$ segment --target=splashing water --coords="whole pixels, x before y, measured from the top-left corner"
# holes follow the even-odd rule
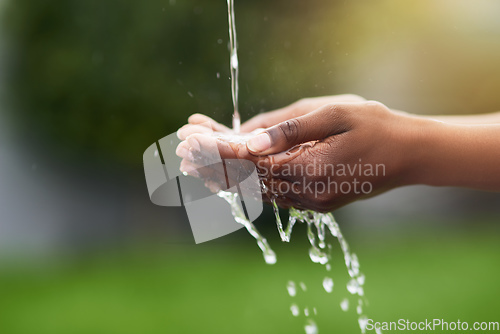
[[[238,199],[238,193],[234,193],[223,191],[219,191],[217,195],[227,201],[231,207],[231,211],[234,218],[236,222],[243,225],[247,230],[256,240],[259,247],[262,251],[266,263],[273,264],[277,261],[275,252],[272,250],[267,241],[258,231],[255,227],[246,217],[244,211],[240,205]]]
[[[299,316],[300,312],[300,310],[298,306],[294,303],[293,303],[290,308],[292,315],[296,317]]]
[[[326,292],[331,293],[333,291],[334,283],[331,277],[325,277],[323,281],[323,286]]]
[[[344,298],[340,304],[341,308],[344,312],[347,312],[349,309],[349,300],[346,298]]]
[[[298,222],[307,224],[307,233],[310,244],[309,256],[312,262],[324,265],[326,270],[329,271],[330,251],[332,245],[326,243],[326,230],[337,239],[344,256],[344,260],[350,279],[346,286],[348,293],[359,296],[356,312],[359,316],[358,320],[361,332],[365,334],[367,318],[363,313],[363,303],[365,277],[360,271],[359,261],[356,254],[352,253],[336,221],[331,213],[324,214],[308,210],[303,211],[292,208],[289,211],[289,222],[286,231],[281,229],[282,240],[290,242],[293,225]],[[266,263],[273,264],[277,261],[276,255],[269,245],[266,239],[259,233],[255,227],[246,217],[239,203],[237,193],[219,191],[218,196],[225,199],[231,206],[232,213],[236,221],[244,226],[255,239],[264,256]],[[309,316],[311,315],[308,308],[303,310],[307,318],[305,328],[306,333],[318,333],[317,325]],[[322,283],[327,294],[333,291],[334,283],[333,278],[325,277]],[[290,297],[295,297],[297,293],[297,287],[294,281],[288,281],[286,288]],[[340,306],[343,311],[349,311],[349,299],[342,299]],[[298,316],[300,310],[294,302],[290,308],[293,316]],[[281,223],[278,210],[275,209],[278,231]],[[307,291],[307,287],[303,281],[298,284],[303,292]],[[276,202],[272,200],[273,207],[277,208]],[[316,308],[313,312],[316,316]]]
[[[262,182],[262,192],[267,194],[272,204],[278,230],[282,241],[290,243],[293,226],[298,222],[307,224],[307,236],[310,244],[309,255],[312,262],[324,265],[327,271],[331,271],[330,258],[331,244],[326,245],[326,231],[330,232],[333,237],[337,238],[344,256],[344,261],[351,280],[347,283],[347,289],[350,294],[364,297],[363,286],[365,282],[365,276],[361,273],[358,259],[355,253],[351,253],[348,245],[340,230],[339,226],[331,213],[324,214],[308,210],[301,211],[293,208],[289,209],[289,221],[286,229],[283,228],[275,195],[270,193]],[[228,8],[229,35],[230,43],[230,57],[231,89],[233,105],[233,132],[239,135],[241,122],[238,107],[238,78],[239,68],[237,50],[237,41],[234,8],[234,0],[227,0]],[[236,222],[242,224],[256,241],[263,254],[266,263],[273,264],[277,261],[276,255],[269,245],[267,241],[247,218],[238,200],[238,194],[219,190],[218,195],[229,203],[231,210]],[[309,308],[305,308],[304,312],[307,318],[304,329],[307,334],[318,334],[318,328],[314,320],[310,318]],[[366,332],[367,318],[363,313],[363,301],[360,297],[356,311],[359,316],[358,321],[362,334]],[[327,293],[332,293],[334,284],[333,278],[325,277],[323,281],[323,287]],[[293,281],[288,281],[287,288],[289,295],[293,298],[297,293],[297,287]],[[293,316],[298,316],[301,310],[294,302],[290,308]],[[350,307],[348,298],[342,300],[340,305],[343,311],[347,311]],[[303,291],[307,290],[306,284],[300,282],[300,286]],[[313,314],[317,315],[317,309],[313,308]]]
[[[287,284],[287,289],[290,296],[293,297],[296,295],[296,287],[294,282],[293,281],[289,281]]]
[[[304,327],[306,334],[317,334],[318,332],[318,328],[316,324],[311,318],[307,319],[305,327]]]

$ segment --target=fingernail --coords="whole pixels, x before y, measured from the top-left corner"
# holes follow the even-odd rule
[[[201,149],[199,142],[196,139],[191,137],[187,139],[188,144],[196,151],[199,152]]]
[[[181,128],[177,130],[176,134],[178,139],[183,140],[181,135],[182,129],[183,128]]]
[[[255,152],[261,152],[271,148],[271,140],[268,134],[266,133],[262,133],[252,138],[247,142],[247,147],[250,151]]]

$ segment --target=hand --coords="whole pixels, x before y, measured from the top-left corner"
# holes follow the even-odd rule
[[[306,98],[299,100],[283,108],[260,114],[241,124],[241,133],[249,133],[273,126],[284,121],[304,115],[330,103],[353,103],[367,101],[358,95],[348,94],[322,97]],[[221,124],[215,121],[209,117],[201,114],[194,114],[188,118],[188,124],[179,129],[178,135],[181,140],[185,140],[189,135],[197,132],[204,133],[210,133],[213,131],[220,133],[232,133],[232,130]]]
[[[202,128],[200,133],[194,133],[194,123],[180,130],[181,136],[188,140],[180,144],[178,154],[184,158],[182,167],[194,171],[200,176],[208,178],[212,184],[223,184],[221,175],[215,175],[214,171],[207,167],[199,169],[193,156],[209,159],[216,149],[223,159],[246,159],[254,163],[269,191],[268,195],[275,197],[278,204],[283,207],[294,207],[325,212],[335,209],[358,199],[370,197],[403,184],[403,175],[406,167],[405,160],[404,140],[400,140],[408,130],[405,125],[416,121],[412,117],[391,111],[383,105],[376,102],[330,103],[315,109],[318,99],[301,101],[301,107],[286,107],[279,112],[273,112],[271,119],[265,120],[265,115],[254,121],[246,129],[274,123],[287,113],[300,112],[301,116],[286,120],[267,129],[263,133],[245,143],[231,143],[226,140],[208,135]],[[239,175],[238,168],[228,168],[227,172],[232,182],[237,182]]]

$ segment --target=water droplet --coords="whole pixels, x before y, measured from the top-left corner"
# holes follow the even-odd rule
[[[333,289],[334,285],[332,278],[326,277],[325,277],[323,281],[323,286],[326,292],[331,293]]]
[[[296,317],[299,316],[300,311],[299,307],[295,304],[292,304],[290,308],[292,315]]]
[[[189,91],[188,90],[188,95],[192,98],[195,96]]]
[[[359,261],[356,254],[352,253],[351,256],[351,263],[352,271],[354,276],[358,276],[360,274],[359,267],[360,269]]]
[[[328,258],[326,254],[320,251],[317,248],[311,247],[309,251],[309,255],[311,260],[315,263],[325,264],[328,262]]]
[[[317,310],[314,306],[313,311],[313,312],[316,316],[317,314]]]
[[[301,282],[299,284],[301,288],[303,291],[307,291],[307,285],[306,287],[305,283]]]
[[[368,318],[365,316],[360,316],[358,319],[359,327],[360,325],[361,333],[364,334],[366,332],[366,328],[368,323]]]
[[[356,309],[357,310],[357,314],[360,315],[362,314],[362,306],[360,305],[358,305]]]
[[[182,171],[183,176],[188,176],[188,173],[186,171]]]
[[[348,311],[349,307],[349,300],[346,298],[344,298],[340,304],[342,310],[344,311]]]
[[[331,271],[331,265],[330,264],[326,264],[326,269],[327,271]]]
[[[307,307],[304,309],[304,313],[306,317],[309,316],[309,309]]]
[[[363,286],[365,282],[365,277],[362,273],[361,275],[357,277],[357,280],[360,286]]]
[[[158,150],[155,150],[154,155],[156,157],[160,156],[159,155],[159,154]]]
[[[318,329],[316,323],[311,319],[307,319],[305,327],[304,327],[306,334],[316,334],[318,333]]]
[[[287,289],[290,296],[293,297],[296,295],[296,286],[294,282],[293,281],[289,281],[287,284]]]
[[[352,294],[357,294],[358,290],[358,283],[355,279],[351,279],[347,284],[347,290]]]
[[[238,194],[224,191],[218,191],[217,196],[224,199],[230,205],[232,214],[236,222],[243,225],[245,227],[252,237],[254,237],[257,242],[257,244],[263,253],[264,259],[267,264],[275,264],[277,260],[276,255],[269,245],[267,241],[258,231],[252,223],[246,217],[243,209],[238,199]]]
[[[231,55],[230,61],[231,65],[232,68],[234,69],[238,69],[238,59],[236,51],[235,53],[234,51]]]
[[[382,330],[380,328],[376,327],[375,330],[376,334],[382,334]]]
[[[218,44],[222,44],[223,42],[223,40],[222,39],[218,39],[217,42]]]
[[[264,250],[263,254],[265,261],[268,264],[274,264],[277,262],[277,258],[275,252],[270,249],[269,249],[265,251]]]
[[[218,72],[217,71],[216,76],[219,80],[220,76],[220,73]]]

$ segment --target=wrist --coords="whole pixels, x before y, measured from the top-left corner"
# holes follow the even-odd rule
[[[439,152],[446,135],[450,130],[451,125],[435,120],[417,116],[409,115],[405,115],[400,132],[402,157],[401,166],[400,185],[440,185],[441,175],[441,171],[446,169],[441,168],[440,163],[441,154]]]

